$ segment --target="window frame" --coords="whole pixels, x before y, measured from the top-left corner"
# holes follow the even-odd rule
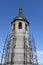
[[[22,22],[19,22],[18,25],[18,29],[22,29]]]

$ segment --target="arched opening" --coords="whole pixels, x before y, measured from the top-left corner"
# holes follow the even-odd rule
[[[18,27],[18,29],[22,29],[22,22],[19,22]]]
[[[16,30],[15,29],[15,24],[13,24],[13,28],[12,31]]]
[[[14,25],[14,30],[15,28],[15,23]]]
[[[25,24],[25,30],[27,30],[27,24]]]

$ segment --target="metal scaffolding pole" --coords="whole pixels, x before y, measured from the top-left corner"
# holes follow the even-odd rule
[[[28,40],[30,47],[31,48],[27,47],[26,46],[26,45],[27,41],[26,43],[27,39],[25,37],[25,35],[23,39],[24,43],[24,65],[30,64],[34,65],[38,65],[37,55],[33,53],[36,53],[36,49],[35,44],[34,37],[31,38],[31,36],[29,36],[29,42]],[[16,40],[16,36],[12,35],[14,36],[13,42],[14,42],[12,45],[11,51],[12,49],[11,56],[11,62],[7,61],[9,60],[9,54],[8,49],[9,51],[9,46],[11,43],[11,36],[8,37],[8,35],[5,41],[4,48],[3,47],[3,52],[1,60],[1,65],[3,65],[3,58],[4,60],[4,65],[9,65],[7,64],[13,65],[14,64],[13,60],[15,52],[14,54],[14,52]],[[27,62],[27,58],[28,58],[27,54],[29,54],[27,52],[28,48],[30,51],[30,62]],[[19,36],[18,37],[19,39]],[[22,38],[21,37],[21,39],[22,39]]]
[[[33,65],[38,65],[37,54],[36,55],[36,50],[35,43],[33,35],[32,38],[31,43],[32,51],[33,55],[32,53],[33,57]]]

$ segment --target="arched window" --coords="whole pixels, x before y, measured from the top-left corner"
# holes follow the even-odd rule
[[[25,24],[25,28],[27,31],[27,24]]]
[[[15,29],[15,24],[13,24],[13,28],[12,31],[16,30]]]
[[[14,30],[15,28],[15,23],[14,25]]]
[[[19,22],[18,27],[18,29],[22,29],[22,24],[23,23]]]

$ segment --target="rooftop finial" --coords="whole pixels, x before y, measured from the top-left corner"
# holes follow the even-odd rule
[[[19,16],[21,14],[22,16],[22,13],[23,9],[21,8],[19,8]]]

